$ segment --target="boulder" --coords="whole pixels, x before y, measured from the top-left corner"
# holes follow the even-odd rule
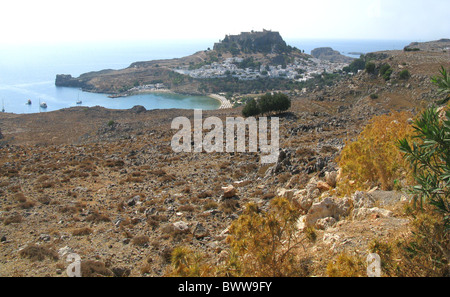
[[[182,232],[186,232],[189,231],[189,226],[186,222],[182,221],[178,221],[174,223],[173,222],[173,227],[176,228],[174,229]]]
[[[293,199],[295,200],[302,210],[307,211],[308,211],[313,203],[314,199],[311,195],[308,195],[308,193],[306,189],[301,189],[303,190],[296,191]]]
[[[226,187],[222,187],[222,189],[224,192],[222,197],[226,199],[231,198],[235,196],[236,196],[237,192],[236,188],[232,185],[230,185]]]
[[[329,171],[325,172],[325,180],[328,185],[333,188],[336,186],[338,173],[339,172],[335,171],[327,172]]]
[[[327,218],[323,218],[316,221],[315,226],[318,229],[325,230],[329,228],[334,226],[336,223],[337,222],[335,218],[331,217],[325,217]]]
[[[317,189],[318,189],[322,192],[328,191],[331,190],[332,187],[327,183],[322,181],[318,181],[316,185]]]
[[[393,212],[388,210],[376,207],[369,208],[363,207],[361,208],[357,208],[352,211],[352,218],[355,220],[374,219],[382,217],[391,217],[393,216]]]
[[[305,218],[305,224],[308,226],[314,226],[318,220],[323,218],[332,217],[336,220],[339,220],[339,218],[348,214],[352,205],[352,200],[348,198],[335,198],[327,197],[322,200],[318,202],[313,203],[307,214]]]
[[[374,207],[375,202],[371,194],[365,192],[359,191],[355,192],[352,197],[353,203],[354,208],[360,208],[364,207],[365,208],[369,208]]]

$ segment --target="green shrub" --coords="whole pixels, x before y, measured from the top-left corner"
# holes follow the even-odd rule
[[[450,99],[450,76],[448,72],[445,68],[441,66],[441,68],[440,72],[441,76],[434,76],[431,81],[434,84],[438,87],[438,93],[444,97],[443,99],[438,101],[437,103],[439,104],[443,104],[447,103]]]
[[[260,109],[255,99],[252,98],[248,100],[242,111],[243,116],[247,117],[254,116],[260,114]]]
[[[446,112],[442,120],[437,109],[438,108],[429,108],[423,112],[419,118],[414,123],[414,129],[416,134],[412,143],[406,139],[399,140],[399,145],[400,149],[404,154],[405,159],[409,162],[413,170],[413,175],[417,185],[413,187],[412,191],[420,197],[420,203],[424,202],[434,206],[437,211],[442,215],[446,226],[450,230],[450,124],[450,111]]]
[[[390,80],[391,75],[393,71],[390,65],[388,64],[383,64],[380,68],[380,74],[386,81]]]
[[[367,62],[365,66],[365,68],[366,72],[370,74],[374,74],[376,69],[376,67],[375,63],[371,62]]]
[[[269,114],[273,112],[279,113],[288,110],[291,106],[291,102],[290,98],[286,95],[282,93],[276,93],[274,94],[268,93],[264,95],[257,101],[253,99],[249,99],[243,109],[242,113],[245,117],[258,115],[259,114]]]
[[[411,76],[409,71],[405,69],[406,70],[402,70],[399,74],[399,78],[401,79],[405,79],[404,80],[411,78],[409,77]]]
[[[363,57],[362,55],[361,58],[357,59],[354,60],[350,65],[343,68],[343,71],[348,73],[349,72],[356,73],[360,70],[366,69],[365,68],[366,64],[364,55]]]

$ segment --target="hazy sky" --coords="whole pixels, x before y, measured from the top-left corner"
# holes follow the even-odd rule
[[[283,38],[366,39],[393,39],[423,41],[450,38],[450,0],[317,0],[313,1],[261,0],[254,1],[242,0],[215,1],[211,0],[162,0],[158,1],[126,0],[80,0],[74,1],[52,0],[13,0],[0,3],[0,43],[56,42],[106,40],[202,39],[220,40],[227,34],[237,34],[242,31],[269,29],[280,32]]]

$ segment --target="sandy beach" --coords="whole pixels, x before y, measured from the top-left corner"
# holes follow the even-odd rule
[[[209,94],[211,95],[207,95],[212,98],[220,101],[221,103],[219,109],[225,109],[232,108],[232,105],[230,101],[223,96],[216,94]]]

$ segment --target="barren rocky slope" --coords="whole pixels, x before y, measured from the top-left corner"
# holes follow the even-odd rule
[[[262,166],[257,153],[174,153],[169,145],[175,131],[170,129],[172,119],[179,116],[193,117],[193,112],[184,110],[145,111],[140,108],[123,111],[78,107],[47,113],[24,115],[0,114],[1,135],[0,144],[0,240],[0,276],[65,276],[67,264],[64,255],[68,252],[75,252],[99,274],[122,276],[161,276],[166,271],[172,247],[186,245],[208,254],[213,261],[220,262],[226,254],[226,230],[239,215],[247,202],[254,201],[264,209],[275,195],[283,195],[309,205],[305,211],[306,216],[310,208],[320,210],[321,203],[330,203],[337,213],[323,213],[316,217],[317,241],[306,244],[303,252],[308,256],[308,275],[324,275],[327,262],[342,250],[365,254],[369,240],[403,236],[408,232],[408,220],[400,210],[405,196],[400,193],[376,191],[369,194],[362,193],[347,199],[348,204],[327,196],[327,189],[334,185],[326,177],[338,169],[334,161],[346,141],[355,137],[372,116],[395,110],[418,110],[432,101],[436,92],[429,79],[436,74],[440,66],[450,67],[448,52],[415,52],[386,51],[377,64],[388,63],[395,69],[390,81],[363,72],[342,81],[336,86],[308,93],[299,92],[293,96],[292,108],[280,117],[280,160],[272,166]],[[203,111],[203,118],[214,115],[224,119],[228,116],[240,116],[240,108],[227,110]],[[233,184],[237,192],[233,199],[223,199],[224,187]],[[409,69],[411,76],[407,81],[397,77],[401,69]]]

